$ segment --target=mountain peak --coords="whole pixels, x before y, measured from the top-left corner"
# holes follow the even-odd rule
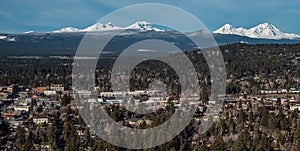
[[[152,28],[151,24],[145,21],[140,21],[136,22],[126,28],[131,29],[145,29],[143,30],[150,28]]]
[[[99,22],[92,25],[84,29],[80,29],[72,27],[69,27],[63,28],[59,30],[54,31],[55,33],[64,32],[87,32],[104,31],[114,30],[123,29],[132,29],[142,31],[163,31],[165,30],[161,30],[155,27],[150,23],[145,21],[138,21],[127,27],[119,27],[115,25],[111,22],[105,23],[106,24],[99,23]]]
[[[225,24],[225,25],[215,31],[214,32],[214,33],[227,34],[235,34],[243,36],[242,32],[245,30],[245,29],[241,27],[237,28],[236,29],[233,25],[229,24]]]
[[[262,23],[256,26],[265,26],[265,27],[269,26],[273,26],[271,23],[266,22]]]
[[[230,29],[234,28],[233,25],[227,23],[227,25],[226,23],[223,27],[227,29]]]
[[[278,28],[273,25],[269,23],[263,23],[261,24],[260,24],[255,27],[252,27],[259,30],[273,30],[280,31]]]
[[[135,29],[145,31],[165,31],[160,29],[159,29],[155,27],[154,26],[154,25],[146,21],[140,21],[136,22],[131,25],[125,28],[128,29]]]
[[[246,36],[252,38],[274,39],[291,39],[300,38],[300,36],[295,34],[291,34],[282,32],[280,29],[273,25],[269,23],[265,22],[249,29],[239,28],[235,28],[232,26],[228,24],[226,24],[220,28],[215,31],[214,32],[214,33],[225,34],[231,34],[235,35]]]
[[[35,32],[31,30],[31,31],[24,32],[24,34],[28,34],[35,33]]]
[[[112,30],[119,29],[121,28],[114,25],[114,24],[110,22],[104,24],[97,22],[99,23],[96,23],[82,30],[82,31],[86,32],[93,31],[103,31]]]
[[[77,28],[71,27],[67,27],[60,29],[52,32],[56,33],[67,32],[76,32],[81,31]]]

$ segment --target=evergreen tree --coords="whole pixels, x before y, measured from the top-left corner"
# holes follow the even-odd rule
[[[271,143],[269,138],[265,133],[264,135],[263,133],[261,142],[262,150],[270,151],[274,150],[273,149],[271,145]]]
[[[26,142],[25,142],[23,150],[28,151],[34,151],[35,150],[32,141],[33,143],[32,137],[32,133],[30,132],[26,139]]]
[[[17,134],[17,144],[18,148],[23,148],[24,143],[25,145],[26,139],[25,134],[26,132],[24,128],[22,127],[18,127]]]
[[[300,122],[298,122],[297,125],[296,129],[293,136],[293,143],[295,146],[296,150],[300,150]]]
[[[211,150],[217,151],[221,151],[226,150],[226,145],[221,135],[218,135],[215,139],[211,146]]]
[[[239,135],[236,142],[234,144],[233,150],[238,151],[244,150],[248,150],[250,148],[250,144],[249,143],[250,139],[249,134],[247,129],[246,129],[242,131]]]

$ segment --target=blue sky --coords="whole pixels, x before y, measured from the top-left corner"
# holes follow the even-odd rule
[[[162,3],[161,1],[157,0],[147,1],[149,0],[25,0],[6,0],[1,2],[0,9],[0,21],[1,19],[0,30],[1,33],[18,33],[32,30],[42,32],[56,30],[67,26],[71,26],[80,28],[84,28],[94,23],[99,19],[109,13],[115,10],[132,4],[149,3]],[[298,26],[300,23],[300,0],[215,0],[191,0],[187,1],[181,0],[165,0],[163,3],[175,6],[183,9],[194,15],[204,23],[209,30],[214,30],[226,23],[229,23],[235,26],[240,26],[248,28],[264,22],[268,22],[275,25],[285,32],[300,34],[300,29]]]

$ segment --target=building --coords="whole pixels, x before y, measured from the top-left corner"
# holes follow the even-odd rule
[[[291,88],[289,91],[289,93],[295,94],[296,93],[300,93],[300,91],[295,88]]]
[[[48,124],[49,120],[47,117],[34,117],[33,120],[34,123],[37,124],[44,124],[44,123]]]
[[[52,96],[57,94],[57,91],[51,90],[45,90],[44,93],[44,95],[48,96]]]
[[[300,106],[298,105],[294,106],[292,106],[291,105],[290,110],[293,111],[295,110],[300,111]]]
[[[134,126],[138,126],[145,122],[148,126],[149,125],[152,123],[151,120],[149,120],[141,118],[130,118],[125,121],[127,121],[129,125]]]
[[[30,107],[28,106],[15,106],[14,109],[16,111],[24,111],[29,112]]]
[[[64,92],[64,86],[61,84],[51,84],[50,89],[51,90],[58,92]]]

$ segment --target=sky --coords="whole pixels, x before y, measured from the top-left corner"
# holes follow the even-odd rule
[[[0,27],[0,33],[20,33],[28,31],[47,32],[70,26],[80,28],[85,28],[93,24],[102,17],[120,8],[134,4],[149,3],[162,3],[178,7],[187,11],[195,16],[204,23],[209,30],[213,31],[227,23],[231,24],[236,27],[242,27],[249,28],[261,23],[268,22],[275,25],[284,32],[300,34],[300,29],[298,26],[300,23],[300,0],[163,0],[165,1],[158,0],[75,0],[2,0],[0,7],[0,18],[1,22]]]

